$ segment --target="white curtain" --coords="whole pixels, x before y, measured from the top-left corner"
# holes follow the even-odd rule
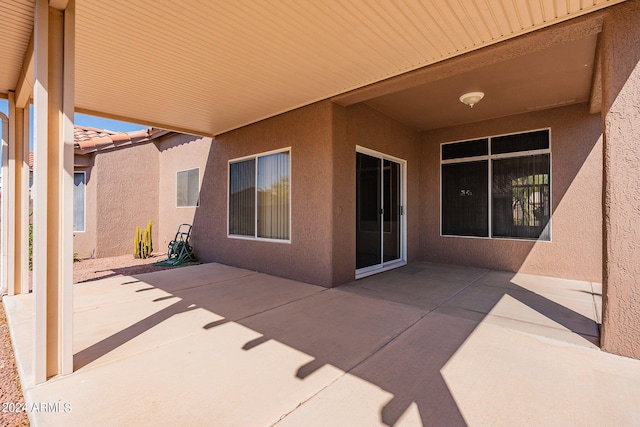
[[[229,234],[234,235],[238,235],[255,236],[255,160],[252,159],[230,164],[229,199]]]
[[[85,231],[85,172],[76,172],[74,175],[74,188],[73,217],[74,221],[73,226],[73,231],[81,232]]]
[[[258,220],[257,237],[279,239],[289,239],[290,231],[290,159],[289,152],[283,152],[269,155],[258,158]]]

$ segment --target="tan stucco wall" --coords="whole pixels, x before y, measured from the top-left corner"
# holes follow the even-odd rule
[[[640,104],[638,100],[640,89],[640,1],[635,0],[624,3],[611,9],[611,14],[605,19],[601,41],[601,50],[603,81],[602,112],[605,142],[604,167],[605,171],[604,192],[604,251],[605,267],[603,289],[603,310],[602,347],[609,352],[640,359],[640,211],[638,207],[640,202]]]
[[[333,286],[355,280],[355,162],[356,144],[407,160],[409,199],[418,197],[419,177],[419,133],[363,105],[344,108],[325,101],[275,117],[217,137],[212,143],[201,190],[201,207],[195,211],[193,235],[194,248],[202,260],[220,262],[326,286]],[[266,242],[231,238],[227,237],[228,160],[291,146],[292,226],[291,243]],[[418,235],[419,205],[408,205],[409,235]],[[409,238],[408,259],[420,259],[419,239]]]
[[[326,101],[266,120],[261,122],[217,137],[213,143],[201,190],[201,207],[195,212],[193,246],[203,260],[216,261],[326,286],[333,286],[355,280],[355,161],[356,145],[361,145],[408,161],[409,198],[417,197],[419,181],[419,133],[363,105],[345,108]],[[291,146],[292,224],[291,244],[227,238],[227,178],[228,160]],[[418,204],[409,207],[409,234],[418,234]],[[419,258],[419,239],[409,239],[409,260]]]
[[[332,104],[327,101],[306,107],[218,136],[213,142],[201,188],[201,207],[197,209],[194,220],[193,239],[195,249],[202,260],[219,262],[326,286],[332,285],[332,196],[331,178],[332,164]],[[227,224],[228,160],[278,149],[291,147],[291,190],[292,194],[291,243],[271,242],[248,240],[227,237]]]
[[[421,259],[419,233],[419,205],[416,201],[419,197],[420,155],[420,137],[418,132],[363,104],[358,104],[347,108],[334,106],[334,152],[333,177],[334,199],[334,259],[335,283],[340,284],[354,279],[355,273],[356,234],[355,229],[356,207],[355,201],[356,195],[355,171],[356,159],[356,145],[398,158],[406,161],[407,185],[407,200],[405,204],[407,223],[407,261]]]
[[[93,158],[89,158],[89,167],[83,168],[77,168],[74,172],[86,172],[85,180],[85,232],[73,232],[73,239],[74,253],[77,253],[79,258],[91,258],[95,257],[96,249],[96,194],[96,185],[97,179],[94,175],[93,162]]]
[[[348,132],[347,108],[332,104],[333,123],[332,132],[333,157],[331,186],[333,190],[332,203],[333,227],[331,231],[335,237],[332,260],[333,268],[332,284],[336,285],[349,282],[355,279],[356,249],[355,216],[356,207],[355,194],[355,143],[349,141]]]
[[[97,215],[95,219],[96,229],[96,257],[102,257],[133,254],[133,242],[136,226],[145,228],[149,220],[153,221],[153,239],[157,243],[159,159],[158,151],[154,143],[142,143],[100,153],[95,156],[92,179],[95,179],[95,191]]]
[[[153,222],[154,251],[159,254],[166,253],[168,243],[173,239],[179,223],[193,223],[196,208],[176,208],[176,172],[187,169],[200,168],[200,178],[203,179],[212,139],[180,134],[171,134],[162,140],[101,151],[91,155],[88,167],[75,169],[86,172],[86,232],[74,232],[74,250],[80,258],[101,257],[129,254],[133,252],[133,238],[136,225],[144,228],[150,218]]]
[[[602,277],[601,233],[602,209],[602,148],[601,123],[598,115],[589,115],[587,104],[536,112],[423,133],[422,169],[420,198],[423,259],[435,262],[473,266],[494,269],[600,282]],[[440,236],[440,143],[532,130],[551,127],[552,169],[552,242],[545,242]]]
[[[424,260],[595,281],[601,281],[601,200],[602,162],[601,129],[599,116],[589,115],[585,104],[429,132],[423,135],[362,104],[345,108],[327,102],[294,111],[218,137],[213,143],[201,191],[201,207],[196,210],[194,221],[194,246],[203,260],[221,262],[328,286],[353,281],[355,268],[355,150],[357,144],[407,161],[407,253],[409,261]],[[448,141],[544,128],[552,128],[552,160],[553,238],[551,242],[439,237],[439,143]],[[231,159],[281,148],[292,146],[292,244],[241,240],[227,237],[227,161]]]
[[[199,168],[199,175],[201,184],[206,173],[206,167],[210,152],[212,139],[182,134],[173,134],[156,143],[160,151],[159,164],[159,201],[158,244],[154,246],[157,253],[165,252],[169,243],[174,239],[179,224],[193,224],[196,211],[202,209],[206,210],[212,208],[201,203],[200,207],[177,207],[177,172],[190,169]],[[197,256],[198,246],[198,238],[194,236],[194,251]],[[221,185],[217,191],[224,191]]]

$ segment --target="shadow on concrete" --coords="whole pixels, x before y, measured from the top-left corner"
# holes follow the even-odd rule
[[[177,314],[192,310],[196,307],[181,301],[179,301],[138,322],[79,352],[74,355],[74,370],[80,369],[95,360],[119,347],[139,335]]]
[[[357,281],[339,288],[327,289],[244,270],[236,270],[220,264],[202,265],[202,274],[191,283],[179,279],[182,273],[174,269],[165,273],[136,276],[139,281],[171,294],[153,301],[180,298],[175,303],[75,354],[76,367],[85,366],[173,316],[201,307],[225,318],[201,326],[205,331],[233,321],[260,333],[261,337],[246,342],[241,349],[250,352],[271,339],[314,357],[291,374],[302,381],[327,364],[362,379],[393,395],[380,411],[379,417],[385,425],[394,426],[414,402],[417,406],[423,425],[465,425],[465,420],[440,371],[498,302],[507,294],[549,319],[556,334],[577,334],[589,341],[597,341],[598,327],[592,319],[515,283],[513,273],[421,263]],[[589,293],[583,289],[574,289],[575,293]]]
[[[95,270],[94,272],[97,277],[93,277],[85,280],[80,280],[74,283],[85,283],[108,278],[122,276],[131,276],[153,272],[157,272],[179,267],[182,266],[159,266],[152,264],[145,264],[141,265],[137,265],[119,268],[111,268],[103,270]],[[156,263],[163,260],[167,258],[167,255],[157,257]]]

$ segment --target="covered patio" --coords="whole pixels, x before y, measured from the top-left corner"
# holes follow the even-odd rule
[[[185,1],[18,0],[0,11],[1,50],[0,97],[7,99],[9,114],[3,118],[3,210],[1,291],[12,295],[6,300],[28,402],[70,402],[73,412],[33,412],[36,424],[83,425],[111,421],[177,424],[187,416],[193,425],[211,420],[227,425],[303,424],[427,424],[568,423],[607,419],[620,424],[638,423],[638,363],[611,354],[640,359],[640,286],[637,166],[640,155],[637,96],[640,85],[640,0],[623,0],[493,2],[465,7],[446,1],[355,5],[338,1],[318,7],[281,3]],[[196,222],[207,244],[199,247],[202,261],[242,265],[246,271],[213,263],[172,272],[73,286],[73,124],[76,111],[207,137],[217,143],[207,157],[209,166]],[[553,128],[554,143],[535,155],[554,155],[553,239],[527,239],[510,236],[443,236],[441,186],[441,144]],[[380,154],[380,161],[408,161],[396,204],[400,226],[397,260],[409,266],[331,290],[290,280],[294,279],[332,287],[353,281],[356,269],[356,153],[365,148]],[[286,239],[262,241],[256,229],[234,237],[229,222],[229,165],[260,160],[274,153],[291,157],[289,209],[283,209],[290,231]],[[30,108],[33,108],[34,171],[33,246],[33,295],[28,292]],[[417,261],[446,262],[603,282],[603,290],[583,282],[422,263]],[[487,90],[486,101],[472,109],[458,101],[461,93]],[[371,206],[376,221],[385,214],[382,205]],[[493,209],[487,196],[479,206]],[[465,186],[458,197],[474,195]],[[250,269],[289,277],[277,278]]]
[[[638,424],[640,401],[640,362],[598,350],[601,291],[600,284],[430,263],[417,263],[330,289],[214,263],[128,277],[116,277],[74,285],[74,372],[35,386],[32,365],[33,294],[5,298],[27,405],[49,404],[29,414],[35,426],[134,425],[315,426],[336,425],[596,425],[605,420],[612,425]]]

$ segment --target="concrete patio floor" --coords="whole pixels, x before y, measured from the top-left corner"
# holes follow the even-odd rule
[[[219,264],[207,264],[130,277],[118,277],[75,285],[74,373],[34,386],[32,375],[32,295],[4,298],[28,408],[49,403],[48,409],[29,413],[33,426],[189,425],[194,426],[417,426],[640,425],[640,362],[601,352],[597,347],[601,289],[599,284],[427,263],[417,263],[333,289],[328,289]]]

